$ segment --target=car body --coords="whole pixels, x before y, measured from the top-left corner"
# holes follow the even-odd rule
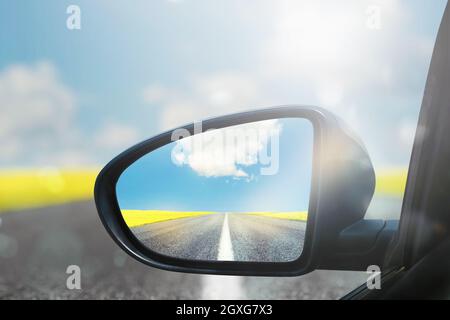
[[[320,108],[292,106],[254,111],[209,119],[202,123],[207,128],[221,128],[256,121],[290,116],[308,118],[313,122],[316,131],[315,160],[310,208],[304,251],[297,261],[285,264],[257,262],[253,263],[243,262],[217,261],[209,262],[165,257],[140,245],[125,223],[120,213],[115,189],[118,178],[132,163],[144,155],[170,143],[171,131],[166,132],[129,149],[110,162],[99,175],[95,188],[97,206],[101,220],[112,237],[125,251],[138,260],[155,267],[176,271],[215,274],[238,275],[290,276],[299,275],[318,269],[367,271],[373,265],[381,267],[381,287],[374,290],[365,284],[346,295],[344,299],[447,299],[450,285],[450,237],[450,196],[450,175],[448,167],[450,160],[450,128],[448,121],[450,117],[450,50],[450,9],[447,5],[437,38],[429,72],[413,148],[400,221],[364,219],[364,214],[375,187],[374,172],[369,157],[363,145],[336,116]],[[194,134],[194,123],[180,128]],[[340,151],[336,154],[330,152],[334,148]],[[326,162],[333,163],[333,167],[327,166]]]

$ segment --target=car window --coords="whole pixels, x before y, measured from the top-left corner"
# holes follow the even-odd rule
[[[0,53],[0,141],[2,148],[0,155],[0,212],[23,211],[35,207],[49,219],[58,212],[70,212],[71,216],[84,211],[92,213],[92,186],[99,167],[127,147],[164,130],[203,118],[256,108],[290,104],[316,105],[330,110],[341,118],[356,132],[367,147],[376,171],[377,187],[366,218],[399,219],[407,171],[428,69],[440,21],[447,1],[389,0],[309,1],[246,1],[169,0],[165,1],[135,1],[131,6],[108,1],[80,1],[74,6],[46,1],[28,3],[0,1],[0,38],[2,42]],[[264,298],[337,298],[366,280],[366,273],[318,271],[297,279],[254,278],[250,277],[176,276],[182,289],[174,291],[164,272],[144,269],[158,274],[158,297],[197,298],[193,286],[203,288],[199,297]],[[11,229],[9,235],[0,234],[0,240],[13,246],[1,256],[15,259],[14,243],[20,237]],[[66,260],[63,240],[55,247],[55,257],[43,262],[51,271],[52,262]],[[72,234],[76,248],[82,247],[84,231],[77,230]],[[14,226],[31,225],[30,219],[17,214]],[[40,234],[35,241],[46,249],[54,243]],[[75,201],[83,201],[88,204],[81,210],[66,206]],[[56,235],[65,234],[64,221],[54,225]],[[70,251],[72,260],[86,260],[81,251]],[[102,262],[97,260],[89,271],[102,270]],[[127,258],[119,255],[118,264],[124,266]],[[47,208],[58,204],[64,209],[53,211]],[[150,281],[132,285],[150,286]],[[121,287],[135,292],[125,284]],[[65,296],[60,291],[54,297]]]

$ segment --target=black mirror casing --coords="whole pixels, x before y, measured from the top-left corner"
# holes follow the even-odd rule
[[[246,262],[186,260],[162,255],[147,248],[137,240],[124,221],[116,198],[116,184],[122,172],[139,158],[156,149],[172,142],[172,129],[142,142],[123,152],[106,165],[97,177],[95,188],[95,200],[101,221],[110,235],[120,247],[137,260],[151,266],[171,271],[197,273],[233,275],[274,276],[294,276],[307,273],[317,268],[322,260],[326,259],[336,248],[336,243],[342,230],[362,219],[371,200],[375,186],[375,174],[368,154],[361,142],[344,124],[331,113],[318,107],[298,106],[283,106],[240,113],[209,119],[201,122],[203,131],[276,118],[305,118],[310,120],[314,129],[313,168],[308,217],[303,250],[301,255],[297,260],[290,262]],[[194,131],[195,124],[193,123],[176,129],[186,129],[191,135],[199,133]]]

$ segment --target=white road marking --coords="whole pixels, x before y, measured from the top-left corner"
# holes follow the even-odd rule
[[[222,228],[219,245],[217,261],[234,261],[234,257],[229,228],[228,219],[228,213],[225,213],[224,221],[222,227]]]
[[[228,276],[204,275],[202,278],[202,299],[227,300],[247,299],[242,284],[243,278],[239,276]],[[223,223],[219,243],[219,247],[217,260],[226,261],[233,261],[234,257],[230,234],[228,219],[228,214],[226,212]]]
[[[228,276],[206,275],[202,275],[202,288],[201,299],[222,300],[234,300],[247,299],[243,288],[242,282],[243,278],[239,276]]]

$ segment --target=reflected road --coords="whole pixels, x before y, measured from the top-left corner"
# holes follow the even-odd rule
[[[283,262],[295,260],[300,256],[303,246],[306,222],[274,218],[255,215],[226,213],[179,219],[149,224],[143,226],[132,228],[133,234],[145,245],[151,249],[165,255],[182,258],[199,260],[246,261]]]

